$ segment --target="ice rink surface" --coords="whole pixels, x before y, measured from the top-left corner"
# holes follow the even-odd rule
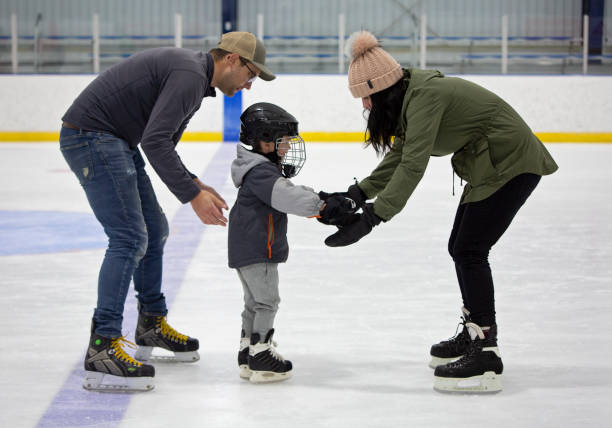
[[[430,345],[454,334],[461,304],[453,266],[445,247],[461,192],[459,178],[453,182],[449,157],[432,159],[425,176],[403,212],[350,248],[326,248],[322,240],[334,230],[313,220],[290,216],[289,223],[290,260],[280,267],[281,304],[275,325],[279,352],[294,363],[294,378],[280,384],[254,385],[240,379],[236,362],[243,294],[236,273],[227,267],[226,229],[201,225],[188,205],[182,206],[148,168],[171,227],[165,260],[165,290],[170,306],[168,322],[179,330],[200,339],[201,360],[193,364],[156,364],[155,390],[138,394],[107,394],[82,390],[82,367],[96,295],[97,273],[105,250],[105,239],[77,182],[62,158],[57,143],[0,144],[0,282],[1,286],[0,423],[2,427],[59,426],[132,427],[477,427],[608,427],[612,416],[612,373],[609,362],[612,351],[612,144],[551,144],[547,146],[561,168],[555,175],[544,177],[490,257],[495,282],[500,349],[505,366],[502,393],[482,396],[441,394],[433,390],[433,372],[427,365]],[[293,182],[328,191],[342,190],[356,178],[364,178],[378,162],[373,151],[356,144],[309,144],[307,164]],[[179,144],[183,163],[216,188],[232,206],[236,192],[228,176],[234,148],[228,144]],[[126,303],[124,333],[134,338],[136,305],[133,292]]]

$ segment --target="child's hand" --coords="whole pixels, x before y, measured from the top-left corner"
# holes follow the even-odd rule
[[[328,196],[325,203],[323,204],[321,208],[319,221],[324,224],[341,226],[352,223],[356,218],[352,217],[357,215],[355,213],[358,208],[352,199],[337,194],[332,196]]]
[[[354,201],[358,209],[364,206],[366,202],[367,198],[365,194],[357,184],[354,184],[349,186],[346,192],[337,192],[329,193],[321,190],[318,194],[320,198],[325,201],[332,197],[337,196],[342,196],[350,199]]]

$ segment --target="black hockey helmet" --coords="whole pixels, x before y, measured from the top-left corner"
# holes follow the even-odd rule
[[[250,106],[241,114],[241,129],[239,140],[243,143],[256,148],[259,141],[275,143],[274,162],[280,165],[282,174],[288,178],[294,177],[299,172],[306,160],[305,143],[298,133],[298,121],[294,116],[275,104],[260,102]],[[282,151],[282,155],[279,154],[279,145]]]
[[[239,140],[245,144],[253,146],[259,141],[270,142],[274,142],[283,136],[291,136],[298,135],[298,122],[296,118],[280,107],[274,104],[263,102],[250,105],[242,114],[240,118],[241,122],[241,130]]]

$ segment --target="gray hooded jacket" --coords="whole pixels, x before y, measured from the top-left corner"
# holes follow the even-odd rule
[[[281,263],[286,261],[288,256],[287,227],[287,213],[306,217],[318,215],[323,202],[314,190],[305,186],[296,186],[288,179],[283,177],[278,166],[262,155],[253,152],[238,144],[237,149],[237,158],[232,162],[231,175],[235,186],[239,189],[236,201],[230,212],[229,219],[228,247],[229,268],[237,268],[261,262]]]

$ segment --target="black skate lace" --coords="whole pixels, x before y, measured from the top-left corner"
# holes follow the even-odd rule
[[[483,347],[483,341],[478,338],[472,341],[471,341],[469,346],[465,354],[458,360],[454,362],[448,363],[448,367],[460,367],[465,365],[470,359],[481,351]]]
[[[116,339],[112,340],[111,344],[112,352],[117,359],[119,360],[138,367],[142,366],[142,363],[135,360],[128,354],[124,351],[122,347],[124,344],[129,347],[133,349],[137,349],[137,345],[125,339],[125,335]]]
[[[461,321],[457,325],[456,330],[454,335],[444,342],[451,344],[456,348],[459,348],[466,343],[470,341],[469,337],[465,329],[465,325],[467,321],[461,316]],[[459,327],[464,327],[460,332]]]

